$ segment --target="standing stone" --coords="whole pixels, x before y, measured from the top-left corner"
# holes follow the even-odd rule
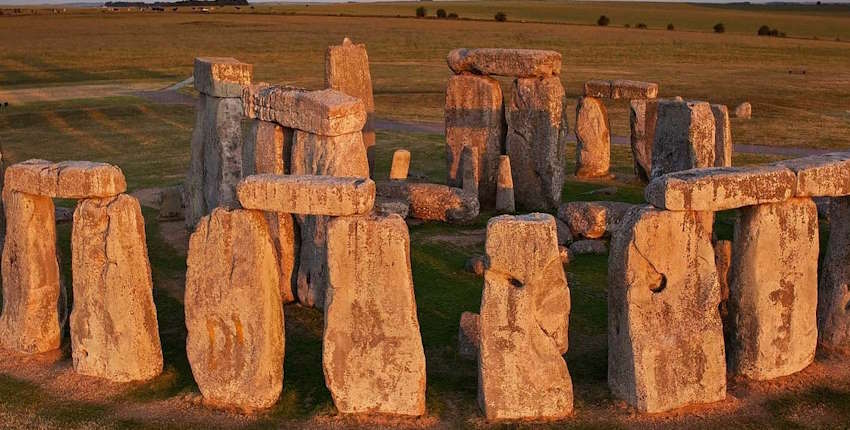
[[[817,210],[811,198],[793,198],[785,202],[747,207],[743,209],[735,228],[730,286],[729,310],[731,338],[729,344],[729,365],[733,373],[757,380],[766,380],[789,375],[804,369],[813,361],[818,337],[816,316],[818,285],[817,271],[819,250]]]
[[[161,373],[163,364],[156,311],[153,299],[153,287],[147,250],[144,221],[138,201],[125,193],[113,198],[80,200],[74,213],[72,237],[73,309],[70,316],[71,344],[74,369],[81,374],[100,377],[119,382],[124,382],[151,379]]]
[[[376,140],[374,125],[374,117],[375,107],[368,55],[365,44],[354,44],[347,36],[340,45],[329,46],[325,58],[325,87],[337,90],[362,100],[367,116],[366,124],[362,128],[363,141],[369,162],[370,172],[374,171],[374,147]]]
[[[850,355],[850,197],[844,197],[833,200],[830,210],[830,225],[829,240],[823,264],[823,273],[819,283],[818,298],[818,330],[819,344],[828,351],[844,353]]]
[[[367,155],[360,133],[351,133],[333,137],[323,136],[297,130],[292,151],[292,175],[318,175],[365,178],[369,178],[369,169]],[[322,309],[327,285],[326,229],[329,217],[321,215],[298,215],[297,219],[300,227],[301,239],[299,264],[297,278],[297,297],[302,304]]]
[[[198,92],[214,97],[227,98],[237,98],[241,97],[243,86],[251,83],[253,68],[251,64],[243,63],[233,58],[227,57],[198,57],[194,61],[193,85]]]
[[[186,342],[187,354],[194,378],[204,398],[212,404],[248,409],[266,408],[274,404],[280,396],[283,380],[284,340],[284,327],[277,259],[266,222],[261,211],[216,208],[211,215],[203,218],[190,238],[187,265],[185,300],[185,317],[188,332]]]
[[[734,112],[736,117],[742,119],[750,119],[752,114],[752,107],[751,103],[747,102],[743,102],[735,108]]]
[[[630,100],[630,140],[634,163],[634,170],[639,179],[645,182],[649,180],[651,170],[652,156],[652,149],[655,133],[658,103],[657,100],[638,100]]]
[[[473,360],[478,359],[480,339],[480,318],[479,314],[468,312],[463,312],[460,319],[458,337],[458,352],[461,357]]]
[[[555,220],[549,215],[536,213],[518,216],[505,215],[493,218],[488,222],[485,248],[488,265],[485,271],[485,283],[480,312],[479,403],[488,420],[517,419],[554,419],[569,416],[573,410],[572,382],[563,355],[567,349],[567,332],[570,309],[570,295],[558,248]]]
[[[721,294],[720,312],[725,328],[728,314],[728,301],[730,293],[729,284],[729,274],[731,266],[732,252],[732,242],[727,240],[719,240],[714,243],[715,263],[719,281]]]
[[[654,140],[652,148],[651,177],[655,178],[668,173],[702,167],[712,167],[715,163],[715,134],[714,115],[709,104],[705,102],[697,102],[673,100],[660,100],[658,104],[657,119]]]
[[[57,310],[60,286],[56,249],[55,210],[52,199],[13,191],[7,185],[2,194],[6,220],[5,244],[2,251],[3,308],[0,317],[0,347],[26,353],[40,353],[60,348],[59,316]]]
[[[383,218],[359,217],[341,217],[333,219],[328,226],[328,286],[325,304],[325,325],[323,339],[323,367],[326,382],[338,410],[343,413],[379,413],[420,416],[425,413],[425,358],[418,323],[410,262],[409,237],[406,224],[400,216],[393,215]]]
[[[408,176],[411,155],[409,151],[404,149],[394,151],[393,155],[391,169],[389,177],[390,180],[405,180]]]
[[[487,76],[467,75],[457,75],[449,78],[446,93],[445,118],[446,128],[446,141],[448,176],[447,182],[450,186],[461,187],[463,167],[460,163],[463,147],[476,147],[478,159],[479,195],[484,205],[489,206],[494,203],[496,191],[499,156],[502,152],[505,136],[503,97],[499,82]]]
[[[182,220],[186,211],[183,204],[183,187],[179,185],[163,188],[161,189],[158,197],[159,209],[158,220],[163,221],[171,221]]]
[[[506,148],[511,160],[512,176],[516,189],[515,195],[518,206],[526,210],[557,208],[561,198],[561,194],[565,178],[567,121],[564,106],[564,90],[558,77],[540,78],[522,78],[514,81],[512,98],[506,113],[508,128]]]
[[[732,151],[733,147],[732,143],[731,128],[728,109],[726,105],[712,104],[711,108],[715,121],[715,167],[730,167],[732,164]]]
[[[478,152],[477,148],[470,146],[463,147],[461,158],[461,162],[463,173],[463,179],[462,188],[465,193],[474,196],[480,200],[479,187],[480,178],[479,175],[480,170]]]
[[[613,235],[609,260],[608,319],[608,383],[613,394],[643,412],[661,412],[692,404],[716,402],[726,398],[726,371],[723,333],[718,307],[720,300],[720,288],[714,262],[714,252],[710,241],[713,216],[709,213],[663,211],[646,206],[630,211],[619,230]]]
[[[502,155],[499,159],[496,207],[496,211],[502,213],[512,213],[516,212],[514,191],[511,168],[510,159],[508,155]]]
[[[576,176],[580,178],[592,178],[608,176],[610,165],[610,126],[606,107],[600,99],[588,97],[580,97],[577,105],[576,136],[577,140],[576,149]]]

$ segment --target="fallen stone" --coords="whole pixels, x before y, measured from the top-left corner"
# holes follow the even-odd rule
[[[404,149],[394,151],[393,155],[391,169],[389,176],[389,180],[406,180],[408,176],[411,155],[409,151]]]
[[[210,403],[249,410],[269,407],[276,403],[281,392],[283,380],[284,340],[284,325],[279,283],[278,262],[263,212],[249,210],[217,208],[209,216],[202,219],[190,240],[187,264],[185,302],[185,319],[188,332],[186,341],[187,355],[193,376],[204,398]]]
[[[515,199],[512,176],[511,170],[510,159],[506,154],[499,157],[498,176],[496,195],[496,203],[495,208],[497,212],[504,213],[514,213],[516,209],[515,206]]]
[[[795,159],[781,161],[773,164],[785,167],[793,171],[796,175],[795,195],[801,197],[840,197],[850,195],[850,152],[837,152],[822,155],[818,155]]]
[[[158,219],[164,221],[180,220],[183,219],[185,209],[183,203],[183,186],[173,186],[161,189],[159,195],[159,212]]]
[[[325,322],[322,357],[325,380],[336,407],[341,413],[380,413],[418,416],[424,414],[426,381],[425,360],[417,316],[410,260],[408,229],[401,217],[391,216],[384,218],[360,217],[342,217],[331,220],[327,229],[329,283],[325,303]]]
[[[584,83],[584,97],[601,98],[611,98],[613,89],[612,86],[612,81],[608,80],[591,80]]]
[[[608,384],[613,394],[642,412],[657,413],[693,404],[709,403],[724,400],[726,393],[726,369],[722,326],[718,310],[720,292],[711,241],[712,215],[693,212],[677,212],[663,211],[646,206],[630,211],[619,230],[613,235],[608,272]]]
[[[732,152],[733,148],[731,132],[731,127],[728,110],[727,106],[718,104],[712,104],[711,108],[715,121],[715,167],[730,167],[732,164]]]
[[[75,209],[72,236],[73,309],[70,316],[71,345],[74,370],[80,374],[99,377],[118,382],[149,380],[162,372],[163,364],[156,310],[153,299],[153,286],[147,249],[144,221],[138,200],[124,193],[114,198],[81,200]]]
[[[455,73],[469,72],[482,75],[493,75],[523,78],[559,76],[561,69],[561,54],[554,51],[526,49],[474,48],[475,49],[459,48],[450,52],[447,57],[447,63],[450,69]]]
[[[470,258],[466,261],[464,269],[468,272],[474,274],[478,276],[483,276],[485,268],[484,257],[483,255],[477,255]]]
[[[634,169],[638,178],[645,182],[649,180],[652,162],[652,148],[654,141],[658,104],[657,100],[642,100],[638,99],[630,101],[630,141],[634,162]]]
[[[664,174],[697,168],[715,166],[715,132],[714,115],[709,104],[705,102],[698,102],[671,100],[659,100],[657,110],[657,120],[652,150],[651,177],[656,178]]]
[[[834,200],[830,211],[831,215],[828,245],[822,265],[822,273],[818,290],[818,307],[817,312],[819,345],[825,350],[850,355],[850,290],[850,197],[843,197]]]
[[[574,241],[574,239],[569,226],[558,218],[555,218],[556,224],[558,243],[560,245],[566,245]]]
[[[655,99],[658,94],[658,84],[649,82],[645,82],[630,80],[614,80],[611,84],[611,99]]]
[[[205,95],[224,98],[239,98],[242,94],[243,87],[251,84],[253,68],[251,64],[243,63],[233,58],[225,57],[200,57],[194,59],[194,86],[196,90]]]
[[[367,213],[372,210],[375,198],[375,184],[371,179],[308,175],[283,175],[261,174],[244,178],[237,187],[237,194],[242,207],[249,209],[305,215],[318,215],[341,216]]]
[[[597,239],[611,234],[621,222],[627,212],[636,205],[621,202],[599,201],[589,202],[569,202],[561,205],[558,211],[558,218],[568,226],[570,233],[574,236],[590,239]]]
[[[610,126],[606,107],[599,98],[581,97],[577,105],[577,116],[575,133],[577,141],[576,146],[576,176],[580,178],[588,178],[605,177],[609,175],[610,161]]]
[[[750,119],[752,114],[752,105],[748,102],[743,102],[735,108],[734,114],[737,118],[746,119]]]
[[[730,372],[757,380],[767,380],[796,373],[813,362],[818,337],[816,315],[818,287],[818,223],[815,205],[810,198],[794,198],[781,203],[745,207],[736,225],[730,281],[730,296],[728,305],[731,336],[727,343]]]
[[[43,160],[33,159],[7,167],[3,188],[27,194],[56,198],[77,199],[115,196],[126,191],[126,183],[122,170],[116,166],[105,163],[99,163],[84,161],[66,161],[55,163]]]
[[[732,261],[732,242],[728,240],[717,240],[714,245],[715,264],[719,281],[721,294],[720,311],[721,318],[724,323],[724,327],[727,327],[728,307],[728,301],[730,293],[729,284],[729,274]]]
[[[392,214],[396,214],[403,218],[407,218],[409,213],[409,205],[406,200],[386,198],[387,197],[376,197],[374,208],[374,212],[378,215],[383,216],[388,216]]]
[[[592,239],[594,240],[579,240],[574,242],[569,245],[570,254],[575,255],[604,255],[608,253],[608,246],[604,240]]]
[[[241,97],[244,105],[244,115],[250,118],[273,122],[285,127],[324,136],[338,136],[361,132],[367,122],[367,114],[363,101],[333,89],[311,91],[285,86],[270,86],[263,84],[246,87]],[[360,144],[364,145],[361,137]]]
[[[243,164],[242,177],[263,173],[278,174],[288,174],[291,155],[291,151],[294,135],[294,130],[284,128],[276,123],[258,120],[252,120],[243,148]]]
[[[465,193],[460,189],[439,184],[421,183],[415,183],[403,181],[393,181],[379,184],[377,194],[383,197],[407,201],[409,205],[409,217],[424,220],[449,222],[454,223],[463,223],[471,221],[478,216],[480,207],[477,198],[473,195]]]
[[[458,338],[458,353],[463,358],[471,360],[477,360],[479,352],[480,336],[480,315],[472,312],[463,312],[460,319]]]

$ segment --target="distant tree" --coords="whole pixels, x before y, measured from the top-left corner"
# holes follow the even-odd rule
[[[499,11],[494,15],[494,19],[499,22],[503,22],[507,21],[507,15],[503,12]]]
[[[641,29],[647,29],[647,25],[644,23],[638,23],[637,25],[636,23],[636,28]]]
[[[675,29],[673,24],[671,23],[669,23],[666,28],[668,29],[666,30],[673,31]]]
[[[449,19],[458,19],[459,17],[457,13],[451,12],[453,13],[449,13],[447,17]]]
[[[771,31],[770,27],[766,25],[761,25],[756,33],[760,36],[769,36]]]
[[[602,15],[598,18],[597,23],[597,25],[602,26],[608,26],[610,22],[610,20],[606,15]]]
[[[424,6],[420,6],[416,8],[416,17],[421,18],[425,17],[427,14],[427,8],[424,7]]]
[[[723,23],[718,23],[714,25],[713,29],[715,33],[724,33],[725,31],[725,27]]]
[[[436,15],[438,19],[439,18],[443,19],[447,17],[447,14],[445,10],[443,9],[439,9],[436,11]]]

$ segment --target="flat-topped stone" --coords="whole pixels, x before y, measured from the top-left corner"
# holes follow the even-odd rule
[[[454,73],[470,72],[478,74],[507,76],[524,78],[529,77],[559,76],[561,69],[561,54],[555,51],[526,49],[477,48],[473,49],[459,48],[450,52],[447,57],[448,66]]]
[[[792,171],[782,166],[758,166],[756,167],[716,167],[695,169],[667,174],[653,180],[645,189],[645,197],[649,203],[659,208],[676,211],[720,211],[753,205],[785,201],[793,196],[796,177]]]
[[[243,86],[251,84],[253,68],[251,64],[241,62],[233,58],[227,57],[199,57],[194,59],[194,86],[197,91],[211,96],[225,98],[241,98]]]
[[[247,209],[292,213],[302,215],[319,215],[342,216],[368,213],[373,208],[375,197],[375,184],[372,180],[365,178],[341,177],[310,175],[284,175],[260,174],[244,178],[237,187],[237,195],[242,206]]]
[[[591,80],[584,83],[584,95],[588,97],[617,99],[655,99],[658,94],[658,84],[649,82],[619,79],[617,80]]]
[[[850,152],[838,152],[777,162],[776,165],[785,167],[793,171],[796,175],[795,195],[811,197],[838,197],[850,195]]]
[[[5,175],[5,185],[9,190],[34,195],[56,198],[66,198],[71,199],[111,197],[126,192],[126,181],[122,171],[119,167],[106,163],[83,161],[66,161],[55,163],[38,159],[32,159],[7,167]]]
[[[245,86],[242,96],[246,117],[275,122],[283,126],[325,136],[337,136],[361,131],[366,123],[367,115],[364,103],[359,99],[333,89],[312,91],[286,86],[272,86],[265,84]]]

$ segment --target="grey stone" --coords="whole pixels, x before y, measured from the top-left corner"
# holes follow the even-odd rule
[[[731,167],[732,163],[732,153],[733,149],[730,120],[727,106],[718,104],[712,104],[711,107],[715,122],[715,167]]]
[[[665,174],[694,168],[715,166],[715,132],[714,117],[710,105],[705,102],[699,102],[668,100],[659,100],[658,104],[656,128],[652,149],[651,177],[655,178]]]
[[[605,177],[609,175],[610,161],[611,156],[610,151],[611,140],[610,126],[606,107],[600,99],[588,97],[580,97],[577,106],[575,135],[577,140],[576,147],[576,176],[580,178],[588,178]]]
[[[243,63],[233,58],[227,57],[199,57],[194,59],[194,86],[196,90],[205,95],[223,98],[237,98],[241,97],[243,87],[251,83],[253,68],[251,64]]]
[[[844,197],[833,200],[831,210],[829,239],[824,259],[822,265],[822,275],[819,283],[817,316],[818,322],[818,335],[819,345],[826,350],[850,355],[850,197]]]
[[[634,164],[635,172],[639,179],[645,182],[649,180],[652,162],[652,151],[654,140],[657,117],[658,100],[630,100],[630,141]]]

